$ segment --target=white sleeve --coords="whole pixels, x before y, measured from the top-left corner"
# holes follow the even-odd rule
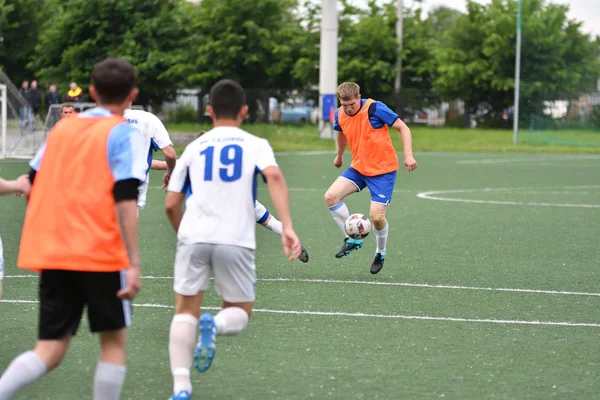
[[[185,193],[187,192],[191,185],[189,174],[189,164],[188,160],[189,156],[189,152],[186,147],[186,149],[178,160],[175,167],[170,179],[168,187],[168,191],[172,192]]]
[[[268,167],[273,166],[277,167],[278,165],[276,161],[274,153],[269,143],[266,139],[261,139],[260,141],[256,166],[261,172]]]
[[[161,120],[157,117],[153,115],[153,120],[152,124],[153,128],[151,137],[159,148],[162,149],[173,144],[167,131],[164,125]]]

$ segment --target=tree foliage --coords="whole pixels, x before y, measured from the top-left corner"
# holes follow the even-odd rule
[[[511,107],[514,92],[516,20],[517,0],[494,0],[487,6],[469,0],[466,14],[459,17],[456,25],[448,35],[448,46],[443,47],[438,57],[439,67],[435,85],[436,89],[448,98],[459,98],[464,100],[470,113],[483,108],[488,110],[498,119],[503,108]],[[567,19],[568,6],[551,4],[541,0],[524,0],[523,11],[521,80],[524,115],[541,108],[544,100],[554,100],[577,95],[596,87],[590,83],[597,79],[600,70],[598,60],[598,43],[581,31],[581,24]]]
[[[198,3],[181,0],[0,0],[0,65],[14,81],[37,76],[43,86],[56,81],[64,90],[71,79],[87,86],[92,65],[108,56],[120,56],[132,62],[139,72],[140,103],[158,105],[173,96],[177,88],[192,87],[208,90],[218,79],[229,78],[239,81],[247,90],[252,107],[256,98],[283,97],[293,91],[302,91],[319,83],[320,6],[313,0],[203,0]],[[399,53],[395,32],[396,18],[395,1],[380,2],[371,0],[362,9],[350,0],[339,0],[338,76],[340,81],[351,80],[360,83],[363,94],[395,102],[394,83],[398,56],[402,61],[402,97],[408,106],[421,107],[440,99],[464,101],[468,114],[485,111],[496,118],[513,103],[515,43],[517,0],[493,0],[485,5],[469,0],[466,14],[441,5],[425,16],[418,0],[404,10],[403,48]],[[600,71],[598,58],[599,42],[582,32],[581,23],[567,18],[568,6],[550,3],[545,0],[523,0],[522,85],[522,103],[525,113],[539,111],[545,100],[575,97],[582,93],[593,91]]]
[[[38,39],[39,25],[48,12],[47,8],[43,7],[44,3],[39,0],[0,0],[0,68],[19,86],[22,80],[34,78],[34,70],[27,68],[27,64],[34,51]]]
[[[73,80],[84,86],[90,81],[90,72],[96,63],[109,56],[124,58],[136,66],[139,78],[139,85],[142,89],[138,101],[142,104],[159,104],[173,95],[176,88],[181,87],[183,77],[177,75],[178,65],[184,58],[182,51],[189,39],[189,15],[182,0],[157,0],[142,2],[135,0],[117,0],[111,1],[89,0],[69,0],[56,7],[55,14],[43,26],[35,52],[29,64],[30,68],[36,71],[46,83],[57,82],[65,84]]]

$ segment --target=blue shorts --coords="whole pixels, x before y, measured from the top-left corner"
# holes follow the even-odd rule
[[[371,198],[372,202],[389,205],[391,201],[395,184],[396,176],[396,171],[374,176],[364,176],[351,167],[343,172],[341,176],[347,179],[357,187],[358,191],[362,191],[367,186],[371,194]]]

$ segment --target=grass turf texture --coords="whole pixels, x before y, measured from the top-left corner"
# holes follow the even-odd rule
[[[600,131],[561,131],[535,132],[531,134],[525,130],[520,132],[519,145],[512,144],[513,138],[512,131],[503,130],[468,129],[446,128],[434,128],[412,125],[413,149],[420,151],[435,152],[528,152],[555,153],[600,153]],[[318,139],[318,128],[313,125],[296,126],[292,125],[276,125],[256,124],[243,126],[249,132],[268,139],[275,151],[294,151],[327,150],[335,151],[335,143],[331,140]],[[194,133],[210,129],[210,125],[191,124],[167,124],[168,132]],[[401,149],[401,142],[398,134],[393,130],[391,134],[396,148]],[[548,144],[549,140],[573,144],[569,146]]]
[[[598,326],[531,325],[532,321],[600,324],[600,297],[592,294],[569,294],[564,292],[598,292],[598,233],[599,208],[541,206],[437,201],[416,197],[420,192],[467,189],[500,188],[504,190],[434,194],[445,198],[522,203],[600,205],[599,157],[538,154],[459,154],[417,153],[419,168],[413,174],[399,173],[394,199],[387,215],[391,226],[386,265],[380,274],[373,277],[368,271],[375,247],[373,234],[366,239],[364,248],[338,261],[333,256],[343,240],[323,201],[323,192],[341,171],[332,167],[332,155],[282,155],[277,157],[290,185],[295,227],[312,256],[309,264],[285,261],[277,235],[257,226],[257,308],[270,311],[257,311],[241,338],[218,337],[217,359],[207,374],[192,373],[196,399],[302,399],[311,398],[378,399],[404,398],[499,399],[594,398],[600,388]],[[135,309],[129,349],[129,366],[123,399],[165,399],[172,389],[167,347],[173,302],[171,275],[176,241],[162,209],[164,193],[152,188],[140,220],[141,250],[143,275],[163,278],[145,280]],[[87,333],[85,320],[62,367],[16,396],[22,399],[89,398],[98,351],[96,338]],[[0,369],[36,342],[37,304],[0,303]],[[19,197],[0,198],[0,225],[5,246],[7,276],[29,274],[14,267],[25,204]],[[6,278],[5,298],[9,300],[36,300],[36,278]],[[368,213],[369,194],[361,192],[346,199],[351,212]],[[15,177],[28,170],[24,162],[4,162],[2,176]],[[481,288],[538,289],[559,293],[486,290]],[[259,188],[259,199],[274,212],[264,185]],[[206,306],[217,307],[219,301],[212,288],[206,299]],[[160,185],[160,174],[152,174],[151,187]],[[407,318],[437,317],[441,320]],[[437,288],[419,284],[449,286]]]

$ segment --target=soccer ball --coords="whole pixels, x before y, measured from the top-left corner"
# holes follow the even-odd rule
[[[346,220],[345,223],[345,229],[346,233],[350,238],[355,239],[362,239],[368,236],[372,228],[370,220],[362,214],[358,213],[350,215]]]

